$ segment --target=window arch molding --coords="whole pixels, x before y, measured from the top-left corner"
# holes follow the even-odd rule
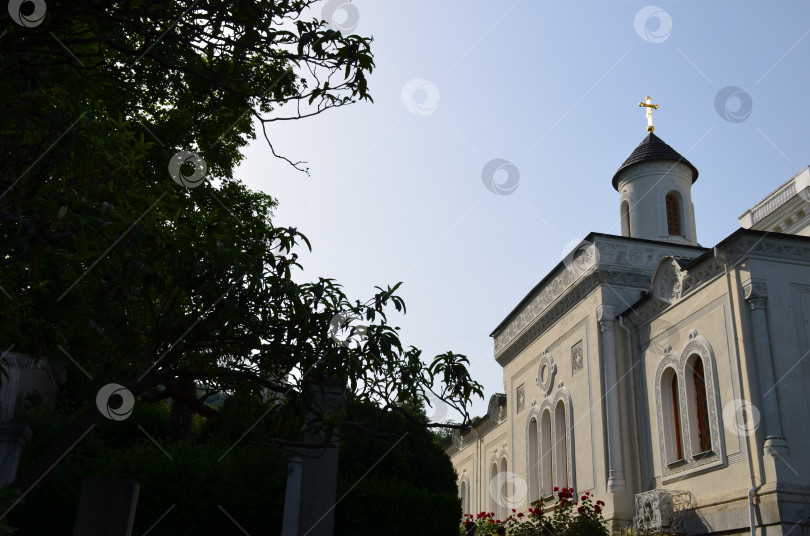
[[[496,501],[498,504],[498,517],[503,520],[507,517],[513,500],[514,488],[514,483],[510,482],[509,463],[505,452],[501,454],[499,478],[499,485],[500,501]]]
[[[656,200],[658,204],[659,224],[659,237],[666,238],[670,236],[667,220],[666,205],[666,199],[667,195],[675,194],[679,207],[680,233],[673,236],[680,236],[688,239],[693,236],[692,227],[692,223],[690,215],[691,207],[686,205],[691,198],[678,182],[671,178],[659,184],[656,194]]]
[[[659,363],[655,377],[656,416],[658,432],[658,449],[663,481],[671,481],[726,464],[724,439],[722,432],[722,413],[719,408],[719,389],[714,352],[709,341],[692,330],[689,334],[689,339],[677,353],[668,352]],[[710,450],[703,452],[695,452],[693,437],[696,419],[695,406],[689,399],[695,396],[695,391],[687,387],[688,382],[692,381],[692,364],[695,358],[701,359],[703,367],[708,424],[711,440]],[[665,428],[668,424],[667,408],[666,391],[662,391],[662,382],[669,370],[677,376],[681,447],[683,451],[683,462],[674,465],[666,450]]]
[[[555,454],[552,458],[553,467],[552,472],[553,475],[559,475],[558,470],[559,464],[564,463],[566,471],[566,478],[567,482],[558,482],[555,477],[554,486],[565,486],[575,488],[575,472],[573,460],[573,450],[574,444],[572,403],[570,394],[567,389],[561,388],[557,392],[552,402],[548,405],[552,418],[552,445],[556,446],[560,439],[559,434],[561,430],[564,431],[564,446],[565,460],[560,460],[556,453],[559,451],[553,447]],[[558,422],[559,414],[557,410],[560,403],[562,403],[564,409],[563,422]]]
[[[660,453],[662,457],[662,465],[667,465],[689,459],[683,448],[684,443],[683,436],[682,397],[680,393],[681,376],[678,371],[678,360],[673,356],[668,357],[656,376],[656,383],[659,425],[659,439],[661,446]]]
[[[665,208],[667,220],[667,236],[684,236],[683,227],[683,198],[677,191],[670,191],[665,196]]]
[[[621,194],[619,203],[620,209],[621,227],[623,236],[638,236],[639,229],[638,220],[637,199],[635,193],[624,189]],[[627,228],[628,234],[624,234],[626,224],[622,208],[627,202],[629,230]]]
[[[554,407],[551,400],[547,398],[540,407],[538,413],[539,434],[540,440],[539,444],[540,452],[540,475],[541,497],[545,498],[553,495],[554,477],[555,472],[554,453]]]
[[[462,514],[471,513],[472,509],[471,504],[471,492],[468,475],[467,476],[465,468],[463,475],[459,479],[458,483],[459,495],[461,499]]]
[[[536,407],[532,407],[527,416],[526,421],[526,471],[528,487],[528,491],[527,500],[529,504],[533,501],[542,497],[542,468],[541,421],[541,415]],[[534,431],[532,428],[532,421],[534,421]]]
[[[489,497],[489,511],[494,513],[497,515],[499,511],[499,506],[497,502],[497,498],[500,491],[500,467],[499,458],[496,452],[496,454],[492,456],[490,463],[490,474],[489,485],[486,491]]]

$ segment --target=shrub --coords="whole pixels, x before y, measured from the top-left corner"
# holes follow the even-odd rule
[[[471,520],[478,524],[476,536],[495,534],[495,528],[502,523],[510,536],[543,536],[543,526],[550,525],[558,536],[610,536],[602,513],[603,503],[600,499],[594,502],[594,498],[587,490],[580,498],[579,504],[575,500],[572,488],[554,488],[558,501],[550,512],[545,512],[545,505],[542,500],[533,502],[527,513],[518,512],[513,508],[511,514],[504,520],[495,519],[494,513],[482,512],[473,517],[470,513],[465,515],[460,526],[460,534],[465,534],[464,525]]]

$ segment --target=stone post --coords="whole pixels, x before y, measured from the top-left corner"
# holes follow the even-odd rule
[[[325,444],[325,448],[303,448],[294,454],[287,454],[292,471],[288,476],[283,525],[283,536],[333,536],[336,499],[339,437],[337,431],[330,431],[332,437],[326,438],[327,433],[315,419],[314,413],[310,418],[310,422],[315,428],[305,436],[306,443],[317,444]],[[342,381],[335,379],[330,379],[321,383],[310,385],[314,392],[314,405],[323,414],[327,416],[341,410],[344,387]]]
[[[621,426],[620,421],[617,376],[617,362],[615,352],[615,321],[614,306],[600,305],[597,309],[597,320],[600,326],[601,336],[602,356],[605,374],[605,393],[608,448],[608,477],[607,488],[609,492],[620,492],[626,489],[623,471],[623,466],[621,450]]]
[[[775,381],[774,367],[772,355],[766,309],[767,301],[767,287],[764,279],[753,278],[743,283],[744,296],[751,309],[751,320],[753,332],[754,355],[758,370],[750,372],[758,374],[762,405],[762,417],[760,422],[764,425],[765,433],[764,451],[771,455],[788,453],[788,447],[783,434]]]
[[[299,526],[299,509],[301,504],[303,460],[301,456],[292,452],[287,453],[288,472],[286,486],[286,490],[282,531],[280,536],[299,536],[298,530]]]

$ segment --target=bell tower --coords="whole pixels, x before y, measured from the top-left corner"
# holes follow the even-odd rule
[[[669,242],[682,245],[698,246],[693,206],[691,198],[691,186],[698,178],[698,171],[692,164],[653,133],[652,112],[659,105],[652,105],[649,98],[638,105],[647,108],[648,134],[619,168],[612,179],[613,186],[620,194],[621,236]]]

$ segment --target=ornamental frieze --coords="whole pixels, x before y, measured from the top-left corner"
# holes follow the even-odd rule
[[[682,248],[674,245],[658,246],[633,243],[634,239],[595,236],[593,242],[584,241],[574,252],[566,258],[553,276],[540,287],[522,308],[516,312],[512,319],[494,338],[495,353],[500,363],[507,362],[512,358],[503,354],[507,351],[512,357],[525,347],[527,328],[538,326],[533,332],[537,334],[541,333],[597,285],[606,283],[647,289],[652,271],[660,259],[669,255],[696,256],[694,248]],[[515,344],[520,339],[519,349],[506,348]],[[596,281],[592,281],[593,276],[598,276]]]

